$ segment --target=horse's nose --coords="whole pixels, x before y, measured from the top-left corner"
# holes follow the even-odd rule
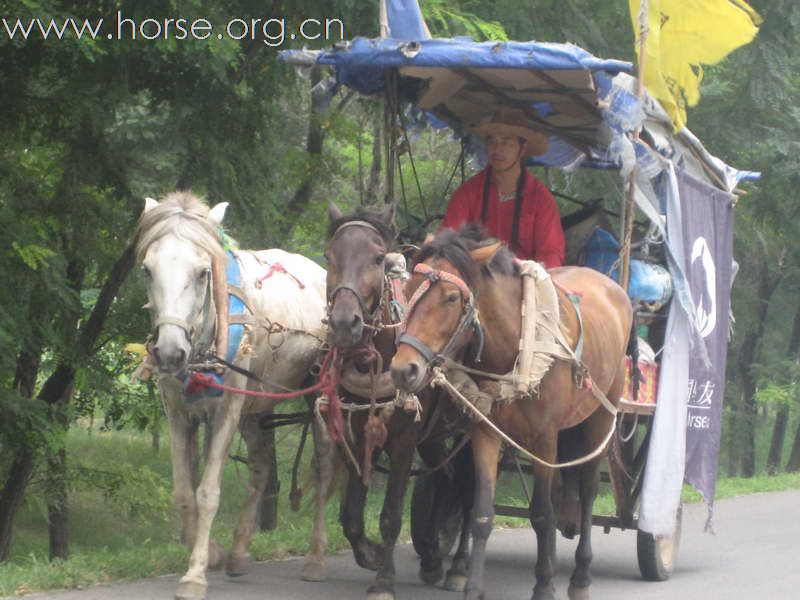
[[[337,314],[335,313],[331,315],[330,324],[332,335],[334,345],[341,348],[348,348],[356,345],[360,342],[363,332],[363,320],[361,315],[357,313],[347,314]]]
[[[152,351],[159,369],[167,373],[177,373],[183,370],[186,365],[187,353],[182,347],[166,348],[157,343],[154,347]]]
[[[391,370],[391,375],[394,385],[404,391],[413,391],[416,387],[421,371],[420,366],[417,362],[412,360],[400,365],[392,365]]]

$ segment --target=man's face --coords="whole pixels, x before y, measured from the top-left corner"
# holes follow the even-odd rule
[[[486,137],[486,147],[490,164],[493,169],[497,171],[505,171],[520,161],[525,142],[521,138],[514,136],[499,136],[491,135]]]

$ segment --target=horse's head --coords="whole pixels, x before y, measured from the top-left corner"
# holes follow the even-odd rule
[[[161,372],[177,375],[184,371],[198,337],[213,325],[211,274],[215,261],[224,261],[224,252],[220,243],[218,230],[224,216],[227,203],[216,204],[211,210],[192,194],[179,192],[170,195],[161,203],[148,197],[137,230],[137,257],[142,266],[147,281],[148,305],[152,313],[155,342],[151,350]]]
[[[360,209],[348,216],[344,216],[332,202],[329,207],[330,237],[325,254],[328,263],[327,284],[329,330],[332,343],[339,348],[350,348],[361,344],[365,325],[373,325],[380,317],[384,280],[384,259],[395,237],[394,210],[390,207],[383,211]]]
[[[427,382],[430,368],[445,358],[453,358],[461,354],[476,332],[481,333],[473,291],[479,273],[480,265],[490,260],[500,247],[500,242],[472,249],[469,240],[462,239],[454,231],[446,231],[424,247],[418,255],[413,275],[406,289],[406,294],[411,296],[407,312],[405,333],[398,339],[398,347],[391,364],[392,379],[397,387],[405,391],[417,391]]]

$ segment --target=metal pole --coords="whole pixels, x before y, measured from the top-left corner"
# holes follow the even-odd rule
[[[629,175],[625,204],[623,212],[623,225],[621,255],[622,262],[620,276],[620,285],[627,291],[630,275],[630,256],[633,226],[635,218],[635,193],[636,189],[635,182],[639,166],[635,163]],[[637,96],[640,100],[644,96],[645,47],[649,31],[648,22],[648,0],[641,0],[638,18],[640,35],[639,40],[638,65],[636,92]],[[640,138],[640,127],[636,127],[632,135],[634,147]]]

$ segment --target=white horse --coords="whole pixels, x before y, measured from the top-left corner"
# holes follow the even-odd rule
[[[219,505],[222,469],[241,417],[241,431],[247,445],[251,473],[250,492],[239,518],[227,564],[229,575],[241,574],[249,559],[248,550],[255,528],[258,505],[269,476],[271,449],[253,415],[273,409],[278,400],[251,397],[227,391],[222,395],[187,403],[183,385],[189,365],[197,362],[214,347],[218,356],[229,354],[229,360],[269,383],[261,384],[228,368],[224,373],[224,385],[239,389],[278,391],[302,388],[325,337],[326,271],[307,258],[277,249],[233,252],[241,277],[236,289],[225,284],[225,266],[229,258],[222,246],[220,227],[228,203],[209,208],[189,192],[175,192],[160,202],[148,198],[137,229],[137,258],[145,270],[155,338],[150,350],[159,374],[159,387],[170,426],[174,498],[182,518],[182,539],[191,550],[190,564],[176,591],[177,600],[204,599],[207,591],[206,568],[220,565],[224,559],[223,549],[210,539],[210,529]],[[323,579],[326,540],[324,502],[331,470],[317,476],[314,528],[304,579]],[[198,425],[208,421],[210,438],[204,471],[195,492],[193,478]],[[228,293],[241,297],[241,315],[230,317],[230,323],[244,323],[244,334],[237,348],[228,351]],[[324,434],[315,431],[317,465],[332,454]]]

